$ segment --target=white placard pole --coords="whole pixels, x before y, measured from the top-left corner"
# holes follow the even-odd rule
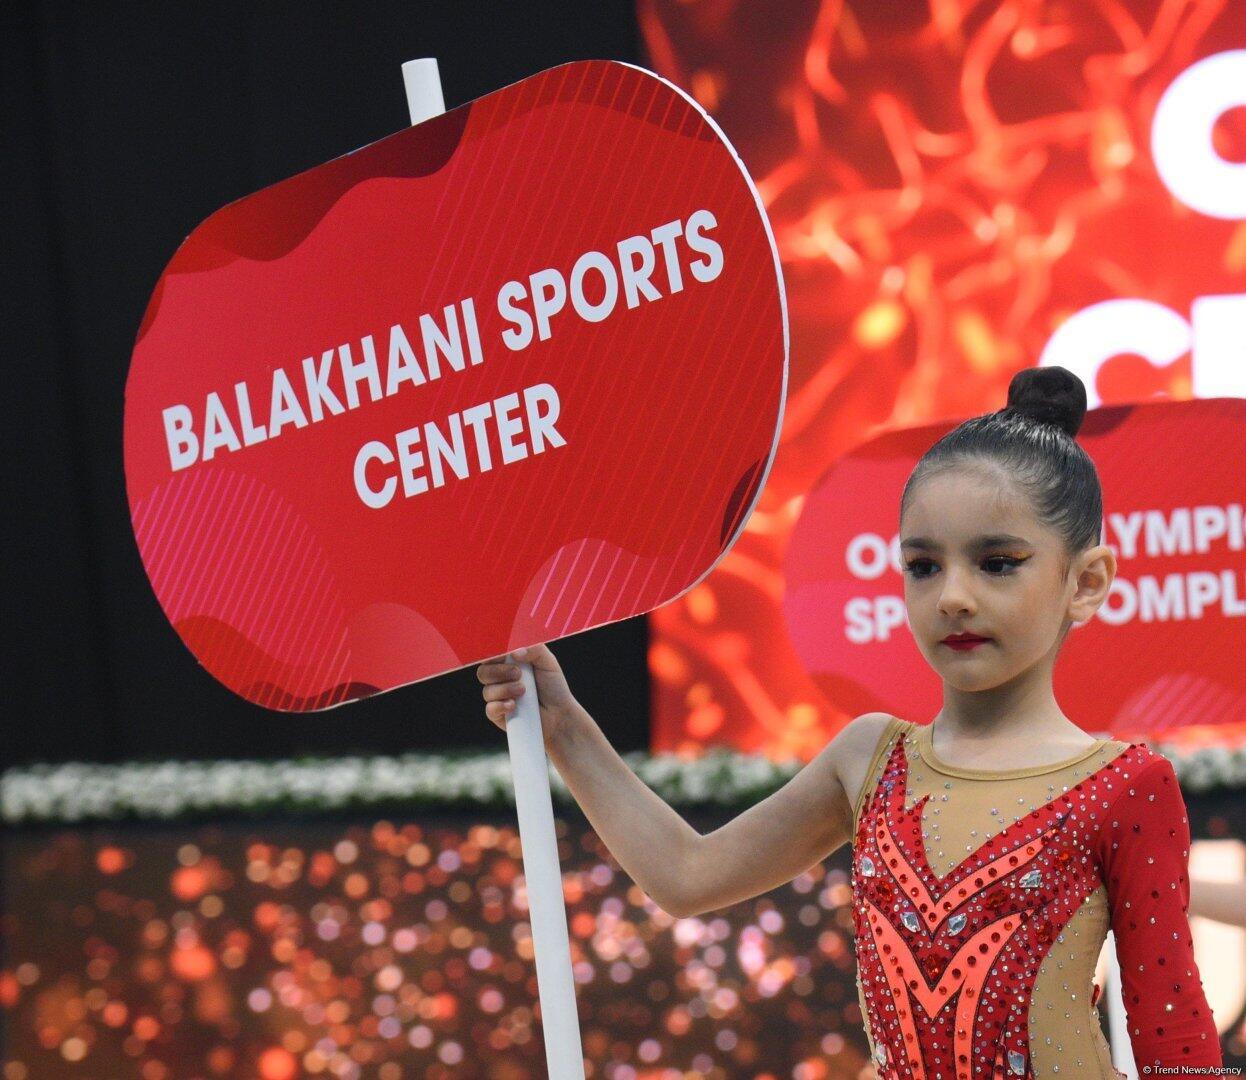
[[[445,111],[443,95],[436,58],[421,58],[405,62],[402,66],[403,79],[412,127],[427,119],[441,114]]]
[[[584,1080],[584,1067],[570,955],[569,940],[548,773],[535,681],[531,663],[517,662],[524,688],[506,725],[532,933],[548,1074],[551,1080]],[[402,69],[412,126],[445,111],[437,61],[427,57],[404,62]]]

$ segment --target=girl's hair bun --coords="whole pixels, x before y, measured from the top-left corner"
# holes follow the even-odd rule
[[[1014,375],[1009,385],[1007,404],[1004,411],[1056,426],[1072,437],[1079,431],[1085,416],[1087,404],[1086,390],[1082,380],[1065,368],[1057,366],[1025,368]]]

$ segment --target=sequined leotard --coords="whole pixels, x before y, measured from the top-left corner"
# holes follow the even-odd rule
[[[882,734],[855,809],[853,895],[859,995],[879,1080],[968,1080],[1052,1077],[1105,1080],[1118,1078],[1095,1009],[1094,969],[1108,928],[1114,932],[1131,1043],[1137,1065],[1222,1065],[1221,1047],[1194,960],[1187,916],[1189,827],[1172,764],[1144,745],[1103,739],[1074,759],[1045,767],[1007,771],[963,769],[940,761],[933,751],[929,727],[892,718]]]

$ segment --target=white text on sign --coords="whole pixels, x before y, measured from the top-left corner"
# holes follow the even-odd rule
[[[469,297],[408,322],[414,333],[395,321],[380,347],[372,333],[304,358],[299,365],[272,369],[265,408],[243,380],[229,390],[208,392],[199,415],[183,402],[161,410],[171,472],[274,439],[288,429],[300,429],[395,394],[409,382],[413,388],[483,363],[485,358],[474,300]],[[603,322],[621,306],[629,310],[683,291],[687,275],[704,285],[719,278],[724,264],[723,246],[705,234],[718,225],[713,212],[700,208],[689,215],[616,242],[612,252],[588,251],[576,258],[567,272],[551,266],[503,284],[497,294],[497,309],[505,325],[500,337],[513,353],[552,336],[555,317],[574,314],[589,324]],[[460,479],[567,444],[555,425],[561,408],[557,389],[545,381],[459,411],[441,421],[414,425],[385,440],[369,440],[356,453],[351,474],[357,496],[366,507],[382,509],[400,492],[408,498],[444,485],[451,476]]]

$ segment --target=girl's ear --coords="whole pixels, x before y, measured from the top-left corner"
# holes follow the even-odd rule
[[[1101,544],[1088,549],[1076,557],[1072,568],[1075,574],[1076,588],[1069,602],[1068,617],[1075,622],[1083,622],[1090,619],[1106,598],[1116,574],[1117,564],[1115,555],[1109,546]]]

